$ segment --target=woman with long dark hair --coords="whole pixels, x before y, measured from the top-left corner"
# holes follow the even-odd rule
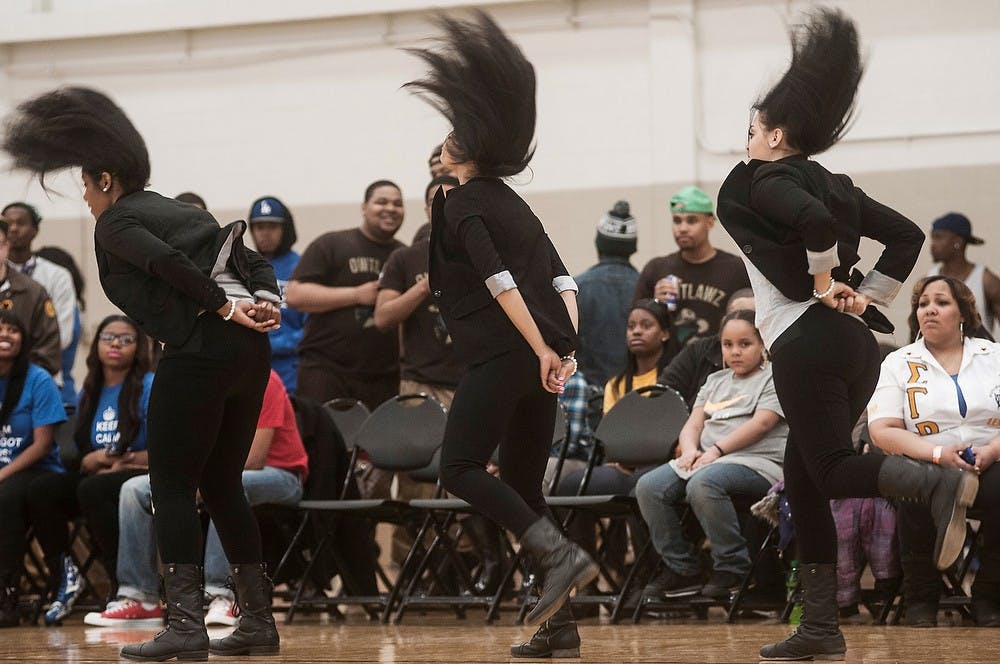
[[[122,484],[131,477],[148,472],[146,418],[153,376],[149,371],[148,339],[133,321],[122,315],[112,315],[105,318],[98,327],[87,358],[88,372],[79,396],[76,424],[73,436],[80,458],[79,467],[35,481],[29,492],[28,509],[36,537],[42,549],[47,567],[53,576],[54,598],[44,617],[46,625],[58,623],[70,613],[83,588],[84,581],[70,555],[67,522],[82,513],[86,518],[89,531],[98,545],[102,563],[110,579],[115,580],[118,540],[118,498]]]
[[[72,334],[69,345],[61,351],[61,367],[63,383],[62,393],[65,404],[75,402],[77,395],[76,385],[72,372],[75,363],[77,351],[82,334],[82,323],[81,312],[85,310],[86,304],[84,295],[85,287],[85,280],[80,269],[72,255],[60,247],[52,246],[43,246],[35,253],[39,257],[44,258],[68,270],[72,278],[76,300],[74,313]]]
[[[0,308],[0,512],[3,516],[0,520],[0,627],[15,627],[19,624],[18,591],[25,552],[25,538],[28,527],[28,500],[33,484],[64,472],[54,440],[56,425],[65,421],[66,417],[57,385],[47,370],[29,362],[30,350],[29,336],[23,323],[12,311]]]
[[[15,165],[38,175],[41,183],[49,172],[71,167],[81,167],[85,199],[96,221],[95,250],[101,283],[108,298],[150,336],[166,344],[151,391],[148,418],[148,448],[158,550],[163,563],[168,627],[149,642],[123,647],[122,657],[140,660],[205,657],[209,651],[233,655],[278,652],[279,639],[270,610],[269,584],[261,564],[261,543],[257,523],[243,493],[241,477],[268,379],[270,351],[266,332],[278,327],[280,297],[273,270],[262,257],[244,246],[245,221],[223,227],[206,211],[145,190],[151,170],[144,140],[121,109],[104,94],[85,88],[61,88],[20,104],[7,122],[3,146]],[[217,527],[233,573],[241,612],[240,625],[231,636],[210,643],[203,622],[201,526],[195,505],[195,491],[199,491]]]
[[[535,78],[533,66],[486,13],[477,12],[472,22],[441,17],[438,22],[445,33],[440,48],[415,51],[430,67],[426,77],[406,85],[425,98],[449,120],[453,128],[442,148],[441,161],[462,183],[445,195],[440,191],[433,200],[429,271],[430,285],[451,334],[456,355],[469,366],[455,392],[442,447],[441,478],[445,487],[515,534],[545,579],[540,600],[526,618],[529,625],[544,622],[562,607],[572,590],[591,581],[597,574],[596,564],[577,546],[568,541],[553,523],[541,490],[556,412],[556,396],[576,367],[576,287],[542,226],[527,204],[502,180],[524,171],[532,157],[535,120]],[[499,444],[500,479],[486,472],[486,464]]]
[[[772,356],[774,385],[790,429],[785,453],[784,474],[797,540],[805,606],[799,628],[788,640],[762,648],[763,660],[842,659],[847,647],[838,625],[836,564],[837,542],[829,501],[834,498],[884,496],[929,502],[937,529],[934,561],[943,570],[958,557],[965,535],[964,509],[973,502],[978,485],[975,475],[898,456],[856,455],[850,433],[867,405],[878,379],[879,351],[869,327],[888,332],[892,325],[870,304],[888,305],[912,270],[923,241],[923,233],[907,218],[866,196],[846,175],[834,175],[809,158],[833,146],[849,127],[857,88],[863,72],[856,27],[841,11],[822,8],[813,13],[804,27],[792,34],[792,64],[779,82],[755,105],[747,143],[749,163],[739,163],[725,180],[719,196],[719,219],[742,250],[757,303],[756,324]],[[864,277],[856,268],[859,240],[864,235],[885,246],[873,269]]]

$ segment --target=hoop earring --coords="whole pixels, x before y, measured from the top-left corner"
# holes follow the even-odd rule
[[[960,321],[960,337],[964,337],[964,322],[962,321]]]

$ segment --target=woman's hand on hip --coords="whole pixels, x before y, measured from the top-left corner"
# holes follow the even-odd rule
[[[826,296],[819,300],[823,304],[832,309],[843,312],[845,311],[845,305],[848,298],[854,298],[858,295],[849,285],[838,282],[835,283]]]

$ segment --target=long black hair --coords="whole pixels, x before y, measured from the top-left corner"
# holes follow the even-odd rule
[[[443,16],[437,17],[436,23],[445,33],[438,49],[409,49],[430,66],[426,77],[405,84],[445,116],[452,125],[453,130],[446,145],[449,152],[459,161],[476,163],[476,174],[493,177],[508,177],[523,172],[532,158],[536,113],[535,97],[536,83],[534,67],[486,12],[477,9],[474,20],[464,21]]]
[[[24,324],[21,320],[11,309],[0,309],[0,325],[9,325],[19,329],[21,337],[21,346],[20,351],[12,366],[7,378],[7,385],[3,400],[0,406],[0,426],[6,425],[11,415],[16,408],[23,392],[29,367],[30,347],[30,339]]]
[[[150,175],[150,163],[144,140],[123,111],[107,96],[92,89],[80,87],[63,87],[24,102],[7,118],[2,147],[11,157],[14,167],[28,170],[38,175],[42,186],[48,173],[70,167],[79,167],[96,182],[102,172],[108,172],[119,182],[125,194],[145,189]]]
[[[850,126],[855,108],[855,97],[864,68],[859,49],[859,40],[855,24],[840,10],[821,7],[810,13],[808,22],[798,30],[791,31],[792,57],[791,65],[779,82],[761,99],[754,104],[763,125],[770,128],[781,127],[790,146],[806,155],[820,154],[836,143]]]
[[[680,346],[671,313],[666,305],[658,300],[646,298],[635,301],[629,309],[629,316],[635,309],[641,309],[651,314],[657,321],[661,329],[668,333],[668,338],[662,345],[661,353],[658,359],[656,369],[658,375],[680,351]],[[612,379],[612,389],[623,395],[633,390],[633,380],[638,371],[638,360],[633,352],[626,350],[626,370]],[[620,388],[624,382],[624,389]]]
[[[94,449],[91,443],[91,432],[101,392],[104,387],[104,373],[99,354],[100,335],[108,325],[114,322],[122,322],[133,328],[136,338],[136,350],[133,362],[124,379],[118,399],[118,432],[120,436],[115,448],[118,453],[126,452],[140,431],[142,423],[140,406],[144,377],[150,370],[151,361],[147,337],[135,322],[123,315],[110,315],[102,320],[97,329],[86,360],[87,374],[82,385],[74,434],[74,441],[82,455]]]

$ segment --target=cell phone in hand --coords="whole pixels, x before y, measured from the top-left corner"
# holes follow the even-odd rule
[[[959,454],[960,458],[970,465],[975,465],[976,459],[975,452],[971,445],[961,451]]]

